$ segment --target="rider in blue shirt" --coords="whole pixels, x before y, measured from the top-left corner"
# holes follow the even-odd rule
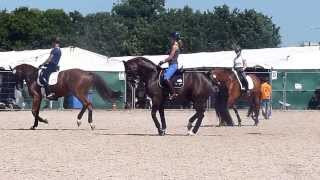
[[[174,32],[170,34],[171,44],[171,49],[168,57],[164,60],[159,63],[159,67],[160,66],[163,64],[168,62],[169,63],[169,67],[165,70],[164,75],[164,81],[168,87],[170,91],[170,95],[169,99],[172,99],[176,97],[177,95],[174,88],[172,83],[170,80],[170,78],[174,75],[178,68],[178,57],[180,53],[182,46],[182,42],[180,37],[180,33],[176,32]]]
[[[46,93],[48,99],[52,98],[56,95],[53,92],[49,94],[48,81],[50,74],[58,70],[58,65],[61,57],[60,42],[59,38],[54,38],[52,42],[53,49],[51,50],[49,58],[45,61],[42,65],[44,69],[43,74],[43,78],[44,86]]]

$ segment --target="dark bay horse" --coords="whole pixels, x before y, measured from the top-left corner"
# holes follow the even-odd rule
[[[124,61],[125,71],[129,82],[134,83],[134,81],[138,79],[142,81],[146,84],[146,92],[148,96],[152,99],[152,106],[151,115],[160,136],[165,135],[166,127],[166,123],[164,111],[164,103],[167,98],[165,94],[166,89],[162,89],[159,85],[159,75],[162,68],[156,65],[151,61],[145,58],[141,57],[137,57],[127,61]],[[178,91],[178,95],[177,99],[185,99],[193,102],[194,108],[196,112],[189,120],[187,127],[189,135],[193,135],[197,133],[200,126],[204,117],[206,102],[209,96],[215,93],[216,90],[211,81],[206,73],[198,72],[184,72],[184,84],[182,88]],[[157,111],[159,111],[161,122],[161,126],[156,116]],[[219,116],[224,117],[226,116],[218,110]],[[193,122],[197,120],[195,125],[193,128]]]
[[[93,73],[84,71],[79,69],[68,69],[70,70],[61,71],[58,76],[58,82],[54,85],[49,87],[52,92],[54,92],[57,98],[65,96],[72,94],[77,97],[83,106],[78,116],[77,125],[80,126],[81,124],[81,119],[85,111],[88,109],[88,121],[92,130],[95,128],[92,118],[92,112],[93,108],[90,102],[87,97],[88,92],[91,87],[94,87],[102,98],[106,101],[113,101],[120,96],[120,92],[115,92],[110,89],[105,83],[101,77]],[[40,106],[42,98],[41,87],[37,84],[38,72],[39,69],[27,64],[23,64],[16,66],[13,70],[17,84],[18,89],[22,87],[24,80],[28,87],[29,94],[33,97],[32,108],[32,113],[35,119],[34,124],[30,129],[36,129],[38,125],[38,121],[45,123],[49,122],[45,119],[41,118],[39,115]]]
[[[247,116],[249,117],[253,111],[253,113],[254,113],[252,117],[255,123],[255,125],[258,125],[259,121],[258,119],[260,107],[261,84],[260,80],[257,76],[253,74],[249,74],[249,75],[253,81],[254,86],[252,90],[251,89],[249,95],[241,93],[241,88],[237,78],[234,73],[231,69],[221,68],[216,68],[211,71],[211,75],[214,82],[216,84],[220,87],[218,88],[223,91],[223,88],[226,92],[227,100],[227,104],[228,108],[232,108],[234,111],[237,117],[238,121],[238,125],[241,126],[241,119],[235,106],[236,100],[240,98],[241,97],[245,98],[249,103],[249,110]],[[221,121],[219,121],[223,124],[225,122]]]

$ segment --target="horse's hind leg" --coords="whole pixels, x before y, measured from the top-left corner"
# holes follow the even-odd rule
[[[79,126],[81,123],[81,119],[86,109],[88,109],[88,122],[92,130],[96,129],[95,128],[95,125],[93,124],[92,115],[92,105],[88,99],[82,94],[80,96],[79,94],[75,96],[81,101],[81,102],[83,106],[79,114],[78,115],[77,125]]]
[[[259,120],[260,106],[260,99],[259,98],[255,98],[254,101],[254,111],[255,115],[254,116],[254,120],[255,124],[253,125],[257,126],[259,124]]]
[[[192,125],[194,121],[198,118],[198,113],[197,112],[189,119],[187,127],[188,131],[190,131],[191,130],[193,126]]]
[[[85,112],[87,108],[83,105],[83,106],[77,117],[77,124],[79,128],[80,126],[82,121],[81,120],[83,116],[83,115]]]
[[[93,124],[92,113],[93,115],[92,111],[93,113],[93,108],[91,103],[90,102],[87,106],[88,110],[88,122],[92,130],[96,129],[95,128],[95,125]]]
[[[238,112],[236,107],[234,106],[232,107],[237,117],[238,121],[238,126],[241,126],[241,119]]]

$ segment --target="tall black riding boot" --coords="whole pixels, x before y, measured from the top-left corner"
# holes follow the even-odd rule
[[[49,89],[48,85],[45,85],[44,87],[45,91],[45,95],[48,96],[50,92],[49,93]]]
[[[243,82],[242,85],[244,86],[245,90],[244,90],[246,94],[246,95],[250,96],[249,86],[248,88],[249,85],[248,82],[245,75],[244,77],[243,75],[244,80],[243,78]]]
[[[168,87],[170,92],[169,100],[170,98],[170,100],[174,99],[177,95],[173,86],[170,80],[164,80],[164,81]]]
[[[44,86],[46,95],[46,98],[49,100],[57,100],[56,96],[55,98],[55,93],[51,92],[50,91],[48,86]]]

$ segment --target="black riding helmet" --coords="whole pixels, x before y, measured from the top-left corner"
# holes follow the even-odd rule
[[[170,38],[172,38],[176,40],[180,40],[181,36],[180,38],[180,33],[178,32],[174,32],[170,33]]]

